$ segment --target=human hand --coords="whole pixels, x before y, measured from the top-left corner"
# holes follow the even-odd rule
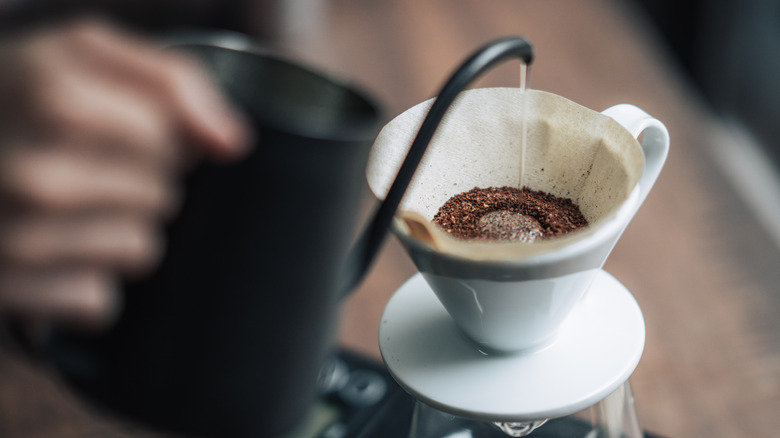
[[[183,166],[194,155],[220,159],[239,158],[247,147],[249,134],[241,117],[226,103],[196,63],[177,54],[161,51],[152,45],[98,21],[88,20],[0,41],[0,169],[0,316],[16,315],[35,321],[57,321],[88,327],[103,326],[112,321],[121,305],[115,283],[124,276],[141,274],[154,267],[162,252],[161,224],[175,212],[179,196],[177,185]]]

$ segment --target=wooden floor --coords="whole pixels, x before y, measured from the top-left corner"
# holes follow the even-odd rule
[[[642,427],[669,437],[767,437],[780,435],[780,252],[727,180],[712,153],[721,125],[678,73],[655,37],[633,11],[616,1],[599,0],[539,1],[499,0],[333,0],[325,4],[320,26],[289,38],[279,45],[286,53],[357,82],[381,99],[390,117],[436,93],[446,77],[473,49],[498,36],[523,34],[535,44],[536,58],[531,71],[531,87],[557,93],[598,111],[618,103],[634,103],[667,124],[673,146],[666,166],[654,189],[610,257],[605,267],[634,293],[645,315],[648,338],[644,355],[632,379]],[[85,410],[50,372],[5,355],[0,357],[0,437],[149,436],[120,429],[105,418]],[[376,335],[382,310],[393,291],[417,271],[394,239],[390,239],[364,285],[345,303],[339,337],[344,345],[379,358]],[[480,81],[479,85],[517,85],[517,65],[501,66]]]

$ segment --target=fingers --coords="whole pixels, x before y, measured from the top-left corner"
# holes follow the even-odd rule
[[[59,51],[63,56],[67,56],[83,68],[88,69],[104,80],[111,80],[115,83],[130,86],[134,93],[142,92],[161,106],[162,110],[193,143],[191,146],[200,147],[214,156],[226,158],[239,155],[246,149],[249,138],[247,125],[241,113],[232,107],[219,92],[215,84],[199,64],[180,54],[157,49],[117,30],[95,20],[73,26],[67,33],[68,50]]]
[[[50,215],[25,216],[23,220],[8,220],[0,230],[0,260],[7,265],[44,269],[66,266],[92,266],[133,275],[145,272],[155,265],[162,252],[162,241],[152,226],[146,220],[113,214],[92,214],[85,216],[66,216],[54,217]]]
[[[48,321],[55,321],[85,328],[100,328],[108,325],[117,317],[121,303],[121,298],[111,277],[99,271],[80,268],[37,270],[31,270],[24,268],[9,268],[4,266],[0,271],[0,316],[17,315],[26,315],[29,320]]]
[[[145,214],[152,218],[170,216],[178,203],[178,194],[166,175],[147,166],[139,165],[128,160],[117,160],[112,157],[95,155],[83,150],[64,147],[19,147],[0,152],[0,196],[14,200],[25,208],[54,213],[114,209],[136,215]]]
[[[170,124],[164,106],[154,98],[125,86],[114,84],[106,77],[94,77],[69,70],[43,82],[36,90],[38,130],[20,141],[64,144],[89,149],[94,153],[113,153],[141,160],[148,166],[175,166],[179,159],[179,140],[174,129]]]
[[[181,153],[181,149],[202,151],[215,158],[238,158],[246,151],[251,135],[241,112],[230,105],[200,65],[184,55],[160,49],[94,20],[72,24],[63,29],[51,29],[45,34],[32,37],[18,50],[4,50],[4,62],[14,68],[0,73],[0,82],[17,82],[14,86],[2,85],[9,100],[15,101],[23,114],[11,114],[24,128],[26,138],[68,138],[72,144],[81,144],[98,139],[104,143],[150,153],[152,158]],[[20,130],[18,125],[11,130]]]
[[[118,278],[148,272],[160,260],[163,244],[159,232],[160,218],[170,215],[177,204],[175,190],[163,174],[124,160],[114,160],[110,157],[97,157],[80,149],[19,147],[0,153],[0,210],[0,314],[12,314],[45,321],[55,321],[88,328],[101,327],[111,322],[118,306],[113,284]]]
[[[240,113],[230,106],[200,66],[188,58],[168,52],[98,22],[82,22],[0,43],[0,60],[8,69],[0,69],[0,280],[0,313],[17,313],[43,317],[104,321],[117,304],[112,284],[128,274],[146,271],[159,260],[162,244],[159,235],[163,220],[178,207],[177,180],[188,149],[216,158],[238,158],[245,150],[251,136]]]

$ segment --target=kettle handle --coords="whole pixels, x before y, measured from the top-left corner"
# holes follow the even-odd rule
[[[460,66],[444,85],[428,112],[384,200],[378,208],[368,226],[353,246],[347,259],[347,266],[352,270],[345,278],[344,291],[345,295],[357,286],[369,269],[385,238],[395,213],[412,178],[434,134],[446,112],[460,92],[469,84],[495,65],[510,58],[520,58],[526,65],[530,65],[533,59],[533,49],[530,43],[522,37],[514,36],[499,39],[487,44],[479,49]]]

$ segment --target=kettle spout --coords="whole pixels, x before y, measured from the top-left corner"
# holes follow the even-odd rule
[[[387,233],[388,224],[382,228],[384,222],[378,220],[379,209],[373,220],[368,224],[366,228],[349,250],[345,264],[345,271],[340,289],[344,298],[352,291],[359,286],[362,280],[370,269],[383,243]],[[394,212],[390,212],[391,217]]]
[[[530,43],[522,37],[514,36],[499,39],[488,44],[479,49],[459,67],[445,84],[430,108],[384,200],[380,205],[368,225],[349,252],[346,266],[348,270],[345,274],[342,289],[344,296],[356,288],[370,268],[385,238],[395,213],[412,178],[434,134],[445,114],[459,93],[469,84],[495,65],[509,58],[520,58],[526,65],[530,65],[533,59],[533,49]]]

